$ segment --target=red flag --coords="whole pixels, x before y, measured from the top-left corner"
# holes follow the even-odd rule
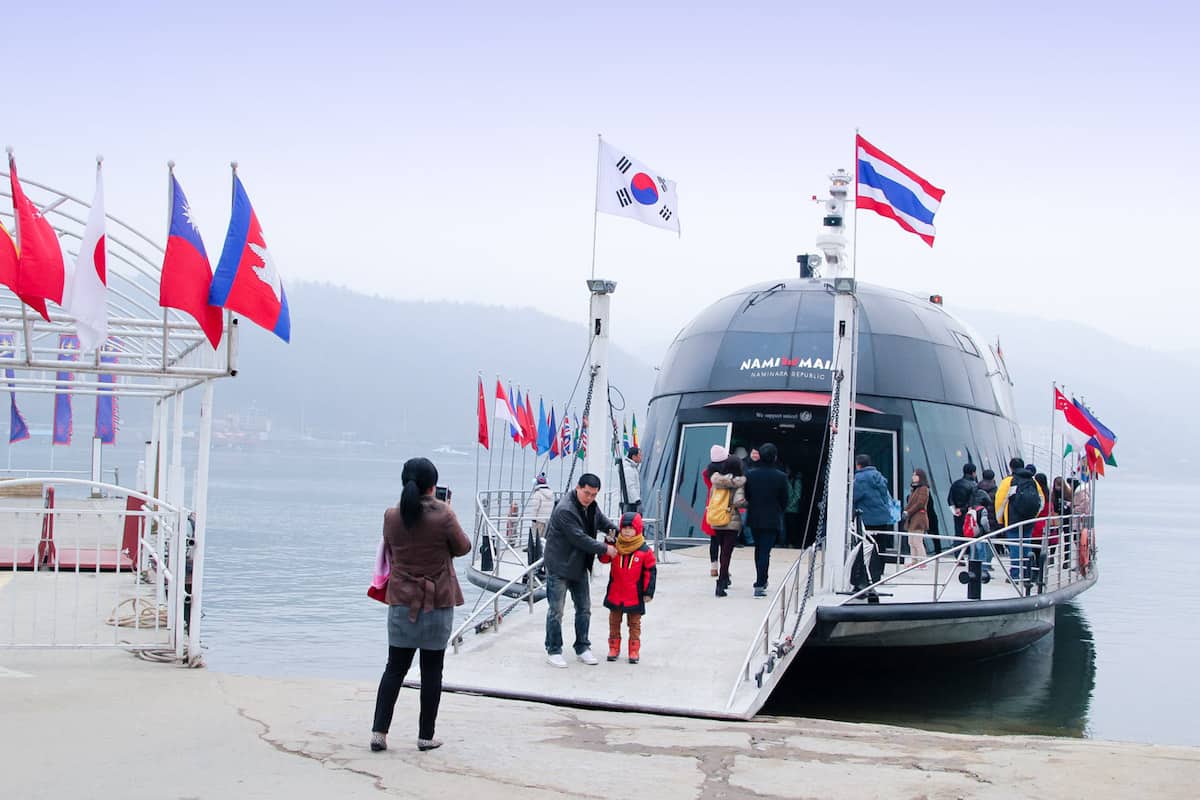
[[[61,306],[65,280],[65,270],[61,246],[51,225],[25,195],[18,180],[14,157],[9,153],[9,166],[14,214],[17,224],[17,234],[19,241],[19,258],[15,285],[11,287],[24,302],[39,312],[46,321],[50,321],[45,304],[47,298]]]
[[[529,393],[527,390],[525,394],[524,417],[522,424],[523,431],[522,446],[531,448],[536,450],[537,442],[537,424],[532,413],[532,407]]]
[[[477,406],[478,428],[478,441],[485,449],[489,449],[489,434],[488,430],[486,402],[481,377],[478,380],[478,399]]]

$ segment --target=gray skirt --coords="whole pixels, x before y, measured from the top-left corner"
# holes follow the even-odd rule
[[[409,621],[409,607],[392,605],[388,610],[388,643],[390,647],[411,648],[427,650],[442,650],[446,648],[453,624],[454,608],[433,609],[429,611],[419,611],[415,622]]]

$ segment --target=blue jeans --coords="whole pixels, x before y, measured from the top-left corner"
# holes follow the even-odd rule
[[[764,530],[760,529],[755,539],[754,545],[755,549],[756,581],[753,588],[766,588],[768,581],[768,574],[771,550],[779,535],[779,530]]]
[[[984,573],[990,572],[990,562],[992,555],[992,551],[989,542],[978,541],[971,544],[969,548],[969,560],[978,560],[982,562],[982,569]]]
[[[563,643],[561,623],[565,605],[566,595],[570,592],[575,612],[575,636],[574,649],[577,655],[590,649],[589,633],[590,625],[590,587],[588,576],[574,581],[551,574],[547,575],[547,608],[545,646],[548,655],[562,654]]]
[[[1032,544],[1028,541],[1032,538],[1035,521],[1030,521],[1006,532],[1007,537],[1012,540],[1023,539],[1027,540],[1025,544],[1008,544],[1010,564],[1010,576],[1015,581],[1029,579],[1034,553]]]

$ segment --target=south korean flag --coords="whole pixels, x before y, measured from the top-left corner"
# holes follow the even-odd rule
[[[650,168],[602,140],[600,146],[596,204],[596,211],[632,218],[651,225],[680,233],[680,226],[675,182],[664,178]]]

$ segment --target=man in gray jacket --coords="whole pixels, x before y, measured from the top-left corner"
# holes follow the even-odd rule
[[[548,662],[552,667],[567,668],[567,663],[562,654],[563,643],[561,622],[567,593],[571,595],[575,611],[575,636],[574,649],[579,660],[588,665],[599,664],[590,649],[590,572],[595,556],[607,553],[611,557],[616,557],[616,547],[596,537],[598,532],[616,532],[616,526],[600,511],[595,502],[601,486],[599,477],[586,472],[579,479],[577,487],[560,499],[551,515],[546,533],[544,563],[547,573],[547,610],[545,644]]]

